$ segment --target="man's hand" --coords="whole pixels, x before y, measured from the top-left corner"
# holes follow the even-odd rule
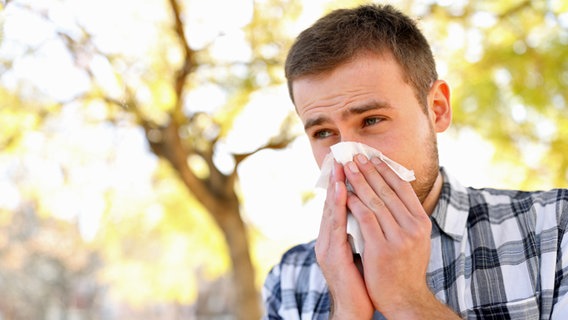
[[[420,305],[425,301],[429,301],[433,296],[426,284],[426,274],[430,253],[431,222],[410,184],[400,179],[386,164],[374,157],[371,162],[364,155],[357,155],[354,162],[347,163],[345,172],[347,179],[354,188],[354,193],[349,193],[347,203],[348,207],[360,224],[361,232],[365,242],[363,257],[363,267],[365,271],[365,283],[374,307],[386,316],[399,314],[400,311],[410,309]]]
[[[365,156],[359,155],[345,166],[335,165],[328,190],[320,232],[316,246],[316,255],[333,299],[335,315],[339,319],[370,319],[374,309],[379,310],[386,318],[427,319],[457,319],[456,315],[433,296],[426,283],[426,274],[430,253],[431,222],[423,207],[409,183],[402,180],[385,164],[375,157],[370,162]],[[363,255],[364,279],[358,271],[353,260],[346,232],[347,210],[351,211],[360,226],[365,245]],[[352,185],[354,192],[346,192],[345,179]]]
[[[341,319],[371,319],[374,309],[362,276],[354,263],[351,248],[347,238],[346,228],[347,218],[347,192],[343,167],[336,162],[334,166],[327,192],[327,196],[321,221],[319,235],[315,247],[316,257],[328,285],[332,301],[332,314],[330,318]]]

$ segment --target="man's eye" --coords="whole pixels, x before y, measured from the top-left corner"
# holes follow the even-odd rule
[[[369,117],[364,119],[364,126],[369,126],[374,125],[382,121],[382,119],[378,117]]]
[[[332,132],[329,130],[317,130],[313,135],[313,137],[317,139],[321,139],[326,138],[332,135]]]

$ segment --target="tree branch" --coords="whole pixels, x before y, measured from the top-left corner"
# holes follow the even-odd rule
[[[262,146],[249,153],[235,154],[234,157],[236,163],[235,168],[243,161],[250,156],[260,151],[267,149],[280,150],[285,148],[296,139],[299,135],[291,135],[286,133],[282,133],[282,134],[276,137],[272,138],[269,142]]]
[[[183,21],[182,20],[182,13],[179,4],[177,0],[169,0],[170,5],[174,19],[174,30],[180,42],[182,49],[184,58],[182,66],[175,72],[174,89],[177,99],[174,115],[176,118],[183,115],[181,114],[183,105],[182,101],[183,91],[187,77],[195,68],[195,63],[194,59],[195,52],[190,48],[189,43],[185,34]]]
[[[521,2],[505,11],[498,15],[498,19],[502,19],[506,18],[511,15],[513,15],[522,10],[526,8],[530,8],[531,6],[531,2],[530,0],[526,0],[522,2]]]

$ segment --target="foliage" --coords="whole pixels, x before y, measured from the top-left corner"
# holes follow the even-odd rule
[[[495,161],[507,164],[513,173],[512,167],[521,167],[518,187],[531,188],[568,187],[568,158],[565,153],[568,148],[568,103],[568,19],[568,6],[562,2],[528,1],[476,1],[442,6],[433,4],[423,16],[431,26],[432,39],[446,39],[434,49],[444,63],[453,89],[454,123],[457,128],[471,127],[494,144],[496,150]]]
[[[281,17],[297,15],[298,6],[281,1],[267,1],[250,8],[252,18],[246,23],[217,29],[205,39],[195,40],[199,35],[188,17],[198,8],[190,2],[156,1],[142,4],[126,1],[108,2],[114,10],[106,11],[100,2],[51,1],[43,3],[11,2],[6,22],[2,50],[2,82],[13,101],[1,110],[7,120],[2,142],[6,149],[14,150],[13,158],[23,161],[33,156],[36,162],[22,165],[24,171],[30,169],[29,179],[41,176],[56,176],[56,182],[34,188],[34,193],[25,194],[19,185],[15,192],[20,198],[37,200],[46,215],[66,219],[76,217],[81,234],[99,251],[104,260],[101,280],[113,284],[111,292],[130,302],[141,305],[171,301],[188,305],[197,299],[198,276],[211,280],[231,268],[235,283],[230,289],[242,292],[234,296],[238,317],[253,316],[259,312],[255,279],[248,250],[248,239],[239,210],[236,165],[262,148],[284,148],[292,138],[284,132],[248,150],[223,153],[233,163],[221,171],[217,165],[218,146],[229,136],[236,118],[247,105],[254,91],[283,82],[280,67],[286,41],[279,40],[282,28],[266,28],[275,21],[290,21]],[[203,87],[218,94],[213,105],[199,91]],[[222,52],[232,45],[244,52]],[[110,24],[101,23],[91,18],[104,16]],[[19,21],[24,21],[31,33],[26,33]],[[40,161],[48,164],[34,168]]]

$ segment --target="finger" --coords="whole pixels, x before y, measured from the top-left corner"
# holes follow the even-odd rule
[[[377,157],[372,157],[371,162],[376,170],[387,184],[388,184],[402,202],[408,209],[411,214],[418,215],[424,215],[425,213],[421,203],[409,182],[403,180],[384,162]]]
[[[378,171],[374,164],[369,161],[364,155],[359,154],[355,157],[355,161],[363,176],[370,186],[373,191],[383,203],[377,203],[387,207],[399,224],[403,226],[410,226],[412,214],[400,198],[396,191],[392,188]],[[416,197],[412,189],[408,183],[405,184],[410,188],[406,190]],[[390,169],[388,173],[393,174],[393,173]],[[371,198],[370,201],[378,201]],[[400,187],[400,184],[395,186],[396,187]]]
[[[387,237],[395,236],[398,231],[394,231],[400,228],[399,224],[395,219],[393,215],[383,199],[381,199],[369,184],[357,165],[353,162],[347,163],[345,173],[349,182],[354,187],[354,192],[363,205],[374,214],[382,229]],[[362,208],[356,207],[348,207],[354,213]],[[377,178],[381,179],[377,172],[376,174]]]
[[[422,220],[428,217],[420,201],[410,183],[401,179],[388,165],[377,157],[372,157],[370,163],[360,164],[364,169],[361,170],[366,173],[366,177],[371,183],[372,187],[387,205],[399,223],[405,227],[410,228],[417,222],[414,218],[418,218]],[[367,178],[378,174],[379,178]],[[372,168],[367,167],[372,166]]]
[[[345,182],[346,177],[345,176],[344,172],[343,167],[341,164],[336,161],[335,160],[332,169],[332,174],[330,175],[330,179],[332,183],[335,182]]]
[[[346,205],[347,199],[347,192],[344,180],[345,180],[343,170],[341,165],[335,165],[330,178],[330,184],[328,185],[322,220],[320,224],[320,234],[317,238],[328,239],[330,243],[336,240],[341,241],[347,241],[346,229],[347,213],[347,209]]]
[[[359,198],[358,196],[353,193],[348,193],[347,204],[350,211],[353,215],[359,224],[360,230],[364,240],[366,244],[376,243],[376,240],[381,241],[385,240],[385,235],[383,230],[374,212],[369,209]]]

